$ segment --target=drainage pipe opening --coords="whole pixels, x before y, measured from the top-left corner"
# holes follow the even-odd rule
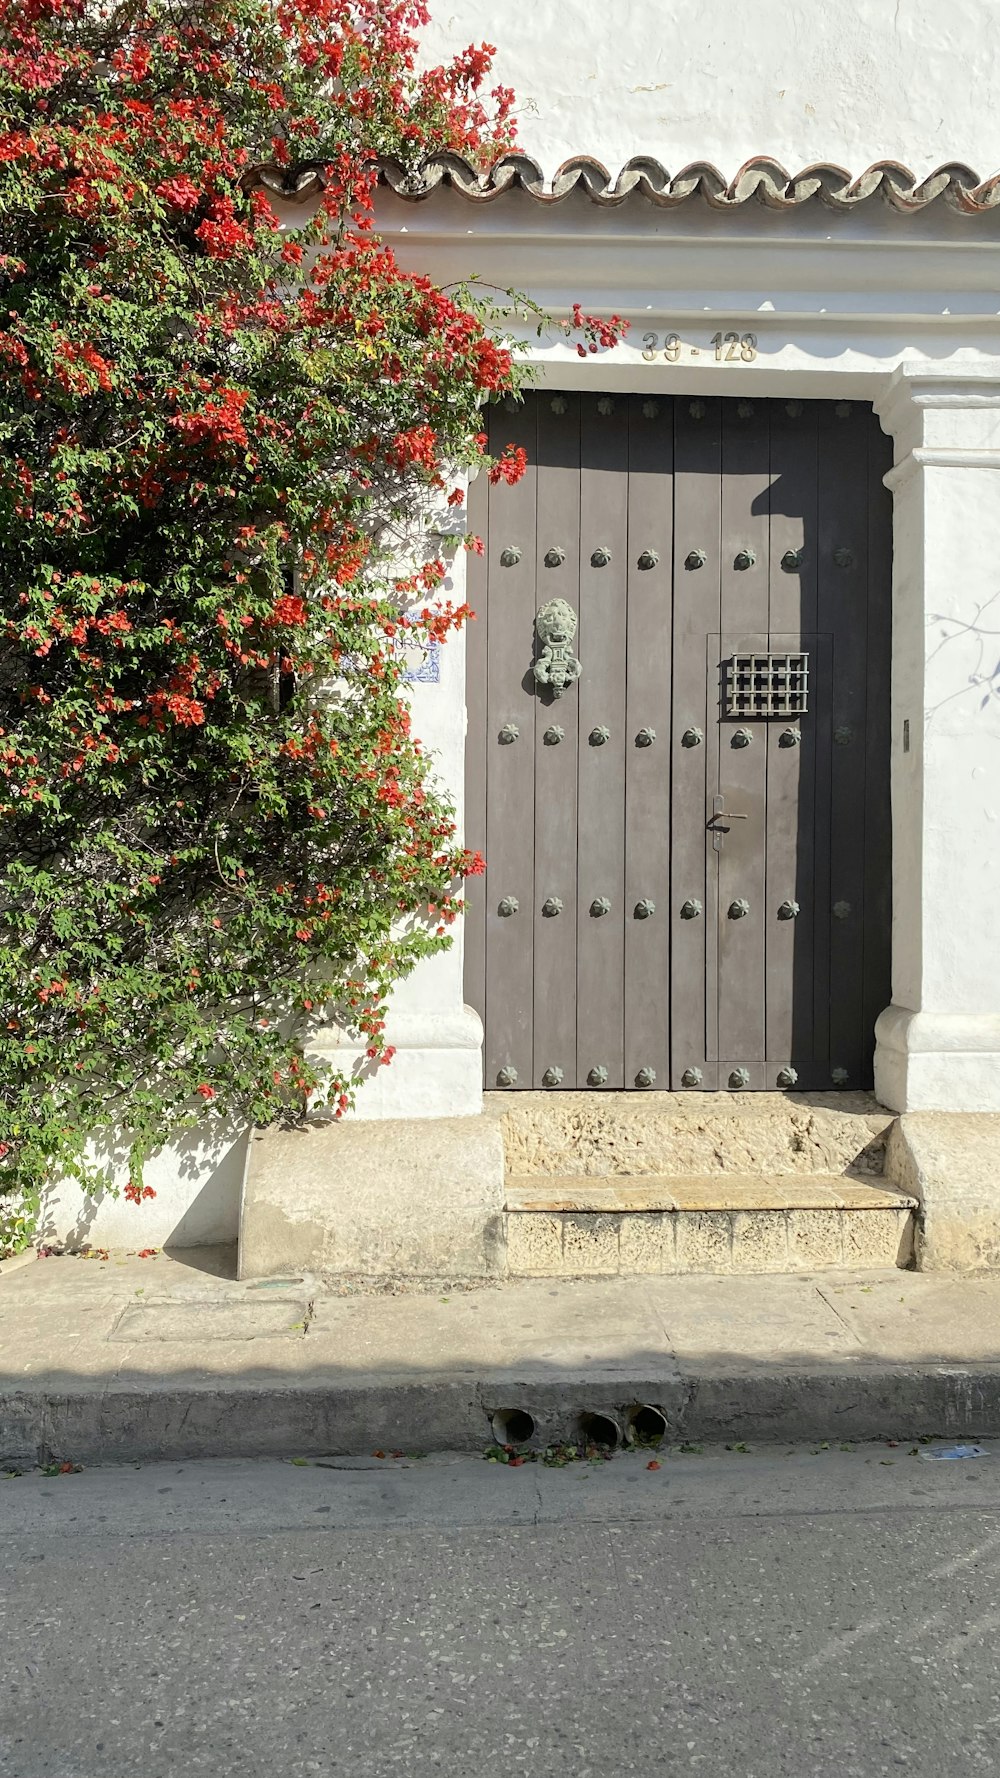
[[[524,1410],[516,1409],[499,1410],[492,1415],[491,1424],[493,1435],[499,1445],[517,1445],[527,1443],[535,1434],[535,1423],[531,1414]]]
[[[605,1448],[617,1448],[621,1440],[621,1429],[616,1420],[608,1415],[590,1412],[581,1415],[579,1425],[581,1438],[588,1444]]]
[[[666,1438],[668,1429],[666,1418],[660,1410],[647,1404],[641,1404],[631,1409],[628,1417],[627,1436],[630,1442],[646,1445],[658,1444]]]

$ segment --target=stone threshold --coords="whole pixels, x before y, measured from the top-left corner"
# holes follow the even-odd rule
[[[505,1189],[505,1209],[509,1214],[708,1212],[778,1212],[794,1210],[915,1210],[916,1199],[868,1178],[845,1175],[799,1173],[795,1174],[666,1176],[538,1176],[509,1177]]]
[[[906,1267],[913,1263],[915,1200],[885,1186],[838,1175],[802,1174],[641,1178],[510,1178],[506,1194],[507,1265],[511,1276],[563,1277],[704,1273],[773,1273],[821,1271],[849,1266]]]

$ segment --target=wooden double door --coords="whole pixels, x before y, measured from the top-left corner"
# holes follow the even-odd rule
[[[889,717],[891,510],[882,478],[892,458],[867,404],[540,393],[489,412],[491,449],[523,445],[530,469],[517,486],[473,484],[471,522],[486,547],[472,558],[468,640],[467,843],[485,854],[487,873],[468,885],[466,997],[484,1019],[486,1088],[816,1089],[871,1086],[874,1020],[889,1000],[890,903]]]

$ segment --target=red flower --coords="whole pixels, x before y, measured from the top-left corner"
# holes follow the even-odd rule
[[[161,181],[155,188],[156,194],[172,207],[183,212],[191,211],[197,208],[202,196],[190,179],[185,176],[179,176],[174,178]]]
[[[124,1188],[124,1196],[126,1200],[137,1204],[146,1199],[152,1199],[156,1195],[154,1189],[147,1185],[141,1187],[130,1179]]]
[[[287,594],[279,598],[274,605],[269,622],[277,624],[300,625],[306,621],[307,609],[304,600],[297,595]]]
[[[228,386],[222,386],[203,408],[171,417],[170,424],[193,444],[208,443],[215,446],[226,445],[245,450],[249,438],[241,416],[248,400],[248,393]]]
[[[254,244],[253,231],[238,220],[232,200],[227,197],[213,200],[210,213],[194,231],[196,238],[200,240],[206,251],[213,259],[226,260],[234,257],[238,252],[251,250]]]
[[[438,442],[432,427],[426,423],[397,434],[388,452],[390,460],[397,469],[403,470],[412,464],[428,469],[436,468],[438,460]]]
[[[502,456],[489,468],[488,477],[491,484],[495,485],[502,481],[512,486],[521,479],[525,472],[528,460],[526,451],[521,447],[509,443]]]

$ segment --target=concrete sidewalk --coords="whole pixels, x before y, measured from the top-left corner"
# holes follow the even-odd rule
[[[488,1287],[369,1292],[307,1277],[238,1283],[228,1253],[193,1250],[168,1257],[49,1258],[0,1275],[0,1458],[16,1464],[63,1457],[90,1463],[160,1458],[365,1453],[375,1449],[476,1450],[490,1442],[492,1416],[517,1409],[534,1419],[536,1445],[580,1437],[582,1415],[600,1413],[627,1429],[630,1409],[643,1402],[661,1409],[672,1441],[727,1441],[1000,1436],[1000,1275],[952,1277],[893,1271],[815,1276],[699,1276],[507,1283]]]

